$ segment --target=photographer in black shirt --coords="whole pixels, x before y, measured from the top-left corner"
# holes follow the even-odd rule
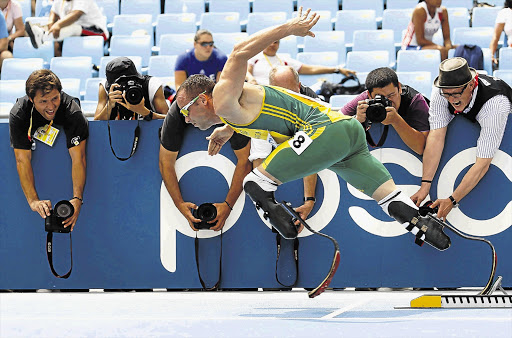
[[[57,127],[63,127],[66,135],[66,142],[72,162],[73,197],[69,200],[75,210],[74,214],[63,222],[64,226],[74,228],[83,202],[83,194],[86,178],[86,140],[89,136],[87,120],[82,113],[78,99],[70,96],[63,92],[61,83],[58,77],[50,70],[42,69],[33,72],[26,81],[26,96],[18,98],[10,113],[9,124],[11,145],[14,149],[17,169],[24,194],[31,209],[40,214],[43,219],[49,216],[52,205],[51,201],[40,199],[35,188],[35,182],[31,162],[33,150],[42,143],[52,146],[59,131]]]
[[[147,75],[143,76],[138,73],[132,60],[126,57],[118,57],[109,62],[106,67],[106,83],[99,83],[98,99],[98,103],[95,114],[94,120],[122,120],[143,119],[149,121],[153,119],[164,119],[168,111],[169,107],[165,99],[161,82],[156,78]]]

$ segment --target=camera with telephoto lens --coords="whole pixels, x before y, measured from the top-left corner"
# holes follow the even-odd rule
[[[203,203],[196,209],[192,209],[192,213],[194,217],[202,221],[198,223],[194,223],[194,227],[197,229],[208,229],[218,223],[216,221],[213,223],[207,223],[213,220],[217,217],[217,210],[215,206],[211,203]]]
[[[53,209],[50,210],[50,216],[45,217],[45,231],[50,232],[68,233],[71,231],[71,227],[64,228],[63,221],[73,215],[75,210],[73,206],[70,202],[66,200],[62,200],[55,205]]]
[[[387,116],[386,107],[392,106],[392,102],[388,99],[381,95],[375,95],[375,99],[368,99],[368,107],[366,111],[366,116],[369,121],[379,123],[385,120]]]
[[[142,100],[144,96],[143,86],[142,83],[142,79],[136,75],[123,75],[118,78],[114,81],[120,86],[117,89],[125,93],[126,100],[129,104],[134,105],[139,104]]]

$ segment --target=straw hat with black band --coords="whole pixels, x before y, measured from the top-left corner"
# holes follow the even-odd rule
[[[442,62],[439,67],[439,75],[434,82],[434,86],[440,88],[444,88],[448,89],[453,88],[458,88],[463,86],[467,84],[473,80],[477,74],[477,71],[473,68],[469,67],[466,59],[459,57],[455,57],[453,58],[447,59]]]

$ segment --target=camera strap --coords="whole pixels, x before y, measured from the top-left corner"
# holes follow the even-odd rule
[[[47,234],[46,246],[47,256],[50,268],[52,272],[55,277],[60,278],[66,279],[70,276],[72,269],[73,265],[72,252],[72,240],[71,233],[69,233],[70,241],[70,257],[71,265],[69,270],[66,274],[62,275],[59,275],[55,270],[53,264],[53,232],[49,231]]]
[[[294,240],[293,238],[294,243],[293,250],[295,265],[295,272],[296,270],[295,278],[292,283],[288,285],[281,282],[279,278],[278,269],[278,262],[280,257],[281,247],[281,241],[282,237],[276,230],[276,240],[277,252],[276,261],[275,274],[277,282],[281,285],[285,287],[292,287],[296,284],[298,277],[299,269],[298,254],[299,244],[299,240],[297,236]],[[271,230],[275,231],[273,228]]]
[[[140,136],[140,131],[139,120],[137,120],[137,126],[134,131],[134,136],[132,148],[130,155],[128,157],[122,158],[118,157],[115,152],[112,145],[111,138],[111,132],[109,122],[109,120],[107,120],[108,129],[109,141],[110,147],[114,156],[119,160],[121,161],[125,161],[132,157],[136,150],[138,145],[138,141]]]
[[[199,260],[198,256],[199,250],[199,239],[197,236],[197,231],[196,233],[194,245],[195,247],[195,257],[197,270],[199,279],[202,286],[205,291],[212,291],[217,290],[220,284],[222,271],[222,245],[223,233],[223,229],[221,229],[220,240],[220,251],[219,266],[219,270],[218,279],[214,286],[210,288],[207,288],[205,283],[201,276]]]
[[[384,125],[383,131],[379,140],[377,144],[374,141],[369,131],[371,124],[369,124],[365,129],[365,131],[366,139],[369,145],[373,147],[381,147],[384,143],[387,137],[389,128],[389,125]]]

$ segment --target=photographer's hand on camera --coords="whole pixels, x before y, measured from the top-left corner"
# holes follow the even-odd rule
[[[118,103],[129,110],[134,112],[142,116],[146,116],[152,112],[146,108],[145,105],[145,100],[143,96],[141,100],[138,104],[135,105],[131,104],[126,99],[126,92],[122,92],[122,100]]]
[[[199,230],[194,227],[194,223],[198,223],[202,221],[201,220],[193,216],[192,211],[192,209],[196,209],[199,207],[198,206],[191,202],[183,202],[176,204],[176,205],[178,209],[187,220],[188,221],[190,226],[194,231],[198,231]]]
[[[50,216],[50,210],[52,209],[52,205],[50,200],[34,200],[29,203],[31,210],[37,212],[43,218],[47,218],[45,217]]]
[[[403,119],[398,113],[394,107],[390,106],[391,107],[386,107],[386,111],[387,113],[386,117],[381,123],[381,124],[386,125],[390,125],[394,126],[399,120],[403,120]]]
[[[366,115],[366,111],[368,107],[368,103],[367,100],[360,100],[362,101],[358,101],[357,105],[356,114],[356,118],[360,123],[364,123],[365,122],[367,118]]]
[[[218,222],[210,228],[211,230],[218,231],[222,229],[224,225],[227,218],[229,217],[231,210],[229,206],[225,203],[224,202],[220,203],[214,203],[215,208],[216,207],[217,211],[217,215],[215,219],[207,223],[213,223]]]
[[[71,227],[71,231],[73,231],[74,227],[75,226],[83,203],[81,199],[76,198],[72,198],[72,199],[68,201],[73,205],[74,209],[74,212],[71,217],[68,218],[63,221],[64,228]]]

